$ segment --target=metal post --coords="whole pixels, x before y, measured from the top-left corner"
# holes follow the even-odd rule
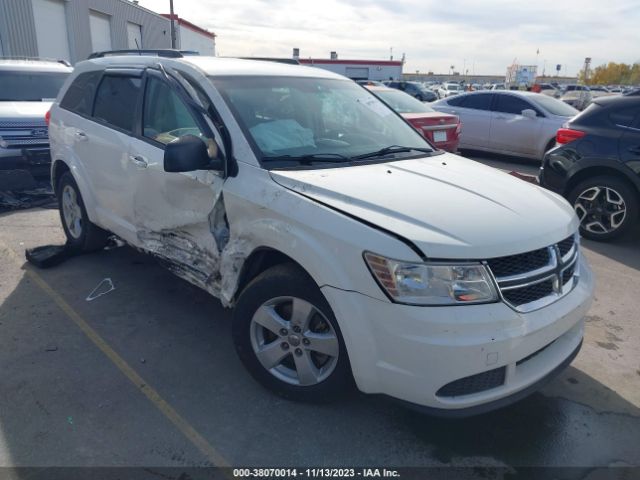
[[[171,32],[171,48],[174,49],[176,48],[176,33],[175,29],[174,12],[173,0],[170,0],[170,18],[171,24],[170,28]]]

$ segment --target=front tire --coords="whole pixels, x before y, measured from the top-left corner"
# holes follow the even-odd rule
[[[627,183],[615,177],[604,176],[591,178],[580,183],[570,192],[567,198],[573,207],[580,220],[580,234],[586,238],[597,241],[608,241],[619,237],[625,233],[636,223],[638,216],[638,194]]]
[[[89,220],[80,191],[75,180],[70,172],[65,172],[61,177],[58,183],[56,190],[61,220],[64,231],[67,238],[67,246],[73,250],[79,252],[90,252],[100,250],[106,246],[109,237],[109,233],[95,225]]]
[[[286,398],[300,401],[321,402],[333,400],[352,390],[353,382],[345,345],[337,322],[331,308],[318,287],[308,274],[293,264],[281,264],[273,267],[258,275],[242,292],[236,305],[232,330],[235,347],[240,359],[253,377],[265,387]]]

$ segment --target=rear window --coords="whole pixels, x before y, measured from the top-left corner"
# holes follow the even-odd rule
[[[460,107],[478,110],[490,110],[493,94],[473,94],[460,97],[461,99]]]
[[[421,113],[434,112],[434,110],[420,101],[405,93],[400,91],[375,91],[373,92],[398,113]]]
[[[97,91],[93,116],[97,119],[104,121],[116,127],[128,132],[132,131],[133,127],[134,116],[132,112],[138,100],[141,84],[141,79],[133,77],[105,75]]]
[[[450,91],[458,91],[458,85],[454,85],[456,84],[452,85],[449,85],[445,88]]]
[[[82,115],[90,116],[92,108],[95,91],[101,76],[101,71],[81,73],[72,82],[60,103],[60,107]]]
[[[553,115],[569,117],[573,117],[579,113],[579,111],[566,103],[548,96],[543,95],[539,95],[531,98],[534,102]]]
[[[59,91],[69,74],[66,72],[42,72],[20,71],[10,71],[2,70],[0,73],[0,101],[32,101],[36,102],[47,101],[53,101],[57,96]]]

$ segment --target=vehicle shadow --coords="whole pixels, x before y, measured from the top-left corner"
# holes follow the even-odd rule
[[[583,238],[581,241],[583,247],[636,270],[640,270],[640,223],[637,226],[621,238],[608,242],[597,242],[588,240]]]
[[[335,403],[318,405],[289,402],[266,391],[251,379],[235,354],[230,333],[231,315],[216,299],[168,273],[151,258],[127,247],[76,257],[52,269],[36,271],[77,314],[232,465],[255,466],[458,466],[463,467],[543,465],[594,467],[619,462],[629,465],[640,465],[640,410],[610,389],[572,366],[551,384],[555,386],[507,408],[476,417],[458,420],[427,417],[379,397],[355,394]],[[31,275],[23,275],[6,291],[0,309],[0,459],[4,464],[27,466],[204,466],[211,464],[114,365],[42,289]],[[116,289],[90,303],[84,298],[105,277],[111,278]],[[557,392],[567,392],[563,399]]]

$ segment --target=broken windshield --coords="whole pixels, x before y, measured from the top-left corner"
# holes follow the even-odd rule
[[[339,165],[341,159],[350,159],[377,151],[389,145],[402,145],[409,148],[397,153],[394,157],[416,156],[416,151],[434,151],[424,138],[369,91],[348,80],[296,77],[213,77],[212,81],[219,90],[252,144],[259,159],[263,162],[280,161],[284,157],[293,160],[325,157]]]

